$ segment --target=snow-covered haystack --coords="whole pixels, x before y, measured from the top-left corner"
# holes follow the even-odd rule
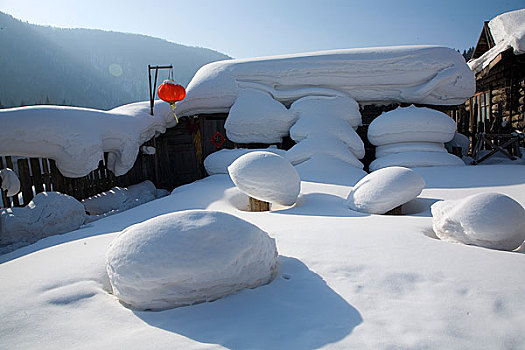
[[[32,106],[0,110],[0,155],[48,158],[55,160],[57,167],[64,176],[73,178],[85,176],[98,167],[99,161],[104,159],[104,152],[108,152],[107,168],[117,176],[125,174],[132,168],[142,144],[156,135],[165,132],[166,128],[176,124],[173,114],[168,103],[157,101],[153,117],[149,113],[149,102],[140,102],[123,106],[107,111],[83,108],[56,106]]]
[[[429,108],[419,108],[412,105],[405,108],[400,107],[392,111],[384,113],[372,121],[368,129],[368,138],[371,143],[377,146],[376,160],[371,163],[369,167],[371,171],[390,166],[419,167],[434,166],[446,166],[465,165],[460,158],[446,152],[443,144],[453,139],[456,128],[455,122],[446,114]]]
[[[276,100],[287,104],[306,96],[350,96],[362,104],[373,104],[389,102],[397,102],[442,105],[459,105],[475,93],[475,81],[474,76],[461,55],[453,49],[431,46],[401,46],[393,47],[365,48],[327,51],[259,58],[229,60],[214,62],[201,67],[188,86],[186,98],[176,105],[180,115],[192,115],[206,113],[227,113],[243,90],[256,89],[267,92]]]
[[[420,175],[410,169],[402,167],[387,167],[376,171],[362,178],[353,188],[346,199],[346,203],[349,208],[356,211],[373,214],[383,214],[416,198],[421,192],[425,186],[425,181]]]
[[[265,149],[247,149],[243,148],[233,149],[222,149],[211,154],[206,157],[204,161],[204,166],[206,170],[209,175],[220,174],[228,174],[228,167],[238,158],[243,155],[251,152],[264,151],[271,152],[279,155],[284,157],[286,155],[286,151],[272,147]]]
[[[300,192],[301,182],[299,175],[295,169],[288,160],[274,153],[262,151],[248,153],[240,157],[231,164],[228,168],[230,177],[239,190],[251,197],[261,201],[289,206],[294,204]]]
[[[294,116],[284,105],[272,98],[270,94],[259,90],[251,89],[246,89],[241,92],[230,109],[226,122],[224,126],[229,140],[239,143],[265,143],[269,144],[282,142],[282,137],[288,135],[291,126],[295,120]]]
[[[448,200],[438,202],[432,205],[431,210],[433,218],[433,230],[440,239],[450,241],[502,250],[513,250],[519,247],[525,240],[525,209],[513,199],[505,195],[497,193],[480,193],[458,200]]]
[[[6,192],[7,197],[13,196],[20,191],[20,182],[16,173],[12,169],[8,168],[0,169],[1,189],[8,192]]]
[[[169,194],[169,191],[157,189],[151,181],[147,180],[138,184],[132,185],[126,188],[114,187],[110,190],[82,200],[86,212],[90,214],[90,216],[107,215],[122,211],[127,210],[155,199],[163,197]]]
[[[488,23],[495,45],[480,57],[469,61],[468,65],[476,74],[485,68],[501,53],[512,47],[512,49],[515,55],[525,54],[525,9],[521,9],[502,14],[494,18]]]
[[[215,300],[246,288],[254,288],[271,282],[277,273],[278,257],[275,240],[256,226],[239,218],[226,213],[200,210],[190,210],[162,215],[127,228],[111,243],[106,255],[107,263],[107,270],[114,294],[124,303],[134,308],[144,310],[160,310]]]
[[[86,214],[83,205],[73,197],[63,194],[55,192],[43,192],[38,194],[24,208],[10,208],[0,210],[0,244],[5,245],[20,242],[32,243],[42,238],[49,236],[67,232],[78,229],[86,221]]]

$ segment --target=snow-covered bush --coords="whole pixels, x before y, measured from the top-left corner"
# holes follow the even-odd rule
[[[287,151],[279,149],[270,147],[266,149],[247,149],[243,148],[235,149],[222,149],[207,156],[204,161],[204,166],[206,170],[209,175],[220,174],[228,174],[227,168],[238,158],[243,155],[247,153],[258,151],[265,151],[274,153],[284,157]]]
[[[92,216],[95,215],[111,214],[129,209],[161,197],[168,195],[168,191],[156,189],[155,185],[151,181],[147,180],[138,184],[132,185],[126,188],[114,187],[110,190],[96,195],[92,197],[82,200],[82,204],[84,205],[86,212]]]
[[[272,203],[276,203],[287,206],[294,204],[300,192],[300,178],[297,172],[288,160],[274,153],[262,151],[248,153],[240,157],[231,164],[228,168],[229,175],[237,188],[249,196],[259,200]]]
[[[433,230],[440,239],[455,242],[503,250],[513,250],[519,247],[525,240],[525,209],[513,199],[505,195],[497,193],[481,193],[457,200],[447,200],[438,202],[432,205],[431,210],[433,218]]]
[[[376,171],[362,178],[353,188],[346,199],[346,203],[349,208],[356,211],[373,214],[383,214],[407,202],[416,198],[421,192],[425,185],[424,179],[418,174],[410,169],[401,167],[388,167]]]
[[[2,209],[0,212],[0,243],[4,245],[20,242],[32,243],[42,238],[53,235],[67,232],[78,229],[86,221],[86,214],[83,205],[73,197],[63,194],[55,192],[43,192],[38,194],[30,201],[26,207]]]
[[[295,145],[289,150],[287,152],[286,157],[292,164],[297,165],[311,158],[316,155],[328,155],[339,159],[351,165],[362,169],[364,166],[346,144],[338,139],[328,135],[318,134],[314,134],[303,140]]]
[[[235,101],[230,110],[224,126],[226,130],[227,136],[231,141],[239,143],[265,143],[269,144],[282,142],[282,137],[288,135],[290,128],[295,121],[294,115],[282,104],[278,101],[274,100],[272,96],[265,92],[253,89],[248,89],[243,91]]]
[[[245,288],[253,288],[269,283],[276,275],[278,266],[277,251],[274,239],[256,226],[239,218],[225,213],[199,210],[190,210],[162,215],[127,228],[111,243],[106,255],[107,263],[107,270],[114,294],[124,303],[134,308],[143,310],[147,309],[158,310],[215,300]]]
[[[388,155],[375,159],[369,166],[369,171],[375,171],[382,168],[393,166],[399,166],[411,168],[419,167],[442,166],[460,166],[465,165],[462,159],[446,152],[403,152]]]

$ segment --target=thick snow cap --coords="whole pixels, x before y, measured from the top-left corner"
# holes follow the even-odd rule
[[[282,137],[288,135],[290,128],[295,121],[294,115],[282,104],[274,99],[267,93],[259,90],[251,89],[246,89],[241,92],[229,112],[225,125],[227,136],[231,141],[239,143],[265,143],[269,144],[282,142]]]
[[[439,166],[464,166],[465,164],[463,160],[455,155],[444,152],[431,152],[425,151],[423,152],[405,152],[392,154],[377,158],[369,164],[369,170],[372,171],[392,166],[400,166],[409,168]]]
[[[122,302],[136,309],[159,310],[215,300],[245,288],[253,288],[269,283],[276,275],[278,266],[277,251],[274,239],[256,226],[232,215],[220,212],[197,210],[190,210],[162,215],[127,228],[112,242],[106,254],[107,270],[114,293]]]
[[[388,144],[376,147],[375,152],[376,158],[383,157],[392,154],[408,152],[448,152],[445,148],[443,143],[427,142],[402,142],[396,143]]]
[[[259,200],[289,206],[294,204],[300,192],[300,178],[297,172],[288,160],[274,153],[262,151],[246,153],[233,162],[228,168],[229,175],[236,186],[243,192],[249,196]]]
[[[49,158],[55,160],[57,167],[64,176],[73,178],[85,176],[98,167],[99,161],[104,159],[104,152],[108,152],[107,168],[117,176],[125,174],[132,168],[142,144],[156,135],[165,132],[166,128],[176,124],[169,105],[165,102],[157,101],[153,117],[149,113],[149,102],[140,102],[123,106],[107,111],[83,108],[56,106],[33,106],[0,110],[0,155]]]
[[[480,193],[456,201],[452,200],[441,201],[432,205],[431,210],[433,218],[433,230],[440,239],[467,244],[502,250],[513,250],[519,247],[525,240],[525,209],[513,199],[505,195],[497,193]]]
[[[417,197],[421,193],[426,183],[420,175],[410,169],[399,167],[388,167],[369,174],[360,180],[353,188],[346,199],[346,203],[349,208],[356,211],[373,214],[383,214]]]
[[[265,151],[277,154],[284,157],[287,151],[284,150],[270,147],[266,149],[247,149],[243,148],[233,149],[222,149],[211,154],[206,157],[204,161],[204,166],[206,170],[209,175],[220,174],[228,174],[228,168],[236,159],[245,154],[252,152],[261,151]]]
[[[406,108],[400,107],[394,110],[382,114],[371,122],[368,129],[368,138],[371,143],[377,146],[394,143],[405,142],[437,142],[442,143],[450,141],[454,136],[456,128],[456,124],[453,119],[444,113],[425,107],[419,108],[412,105]]]
[[[193,115],[203,113],[227,113],[237,98],[243,90],[252,88],[268,92],[279,102],[290,103],[306,96],[350,96],[362,104],[393,102],[445,105],[459,105],[475,93],[475,81],[474,76],[461,55],[453,49],[431,46],[402,46],[337,50],[259,58],[228,60],[215,62],[205,65],[197,72],[188,86],[186,98],[176,104],[179,115]]]
[[[485,68],[501,53],[512,47],[515,56],[525,53],[525,9],[522,9],[502,14],[492,19],[488,25],[495,43],[495,46],[486,52],[481,57],[469,61],[468,65],[476,74]]]
[[[292,103],[289,110],[296,115],[298,119],[305,117],[313,117],[325,121],[329,119],[340,119],[346,121],[354,128],[355,128],[361,125],[361,117],[359,105],[353,98],[343,95],[338,96],[307,96],[299,99]]]

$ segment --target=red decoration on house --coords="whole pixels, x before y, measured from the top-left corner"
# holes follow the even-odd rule
[[[226,140],[224,136],[218,131],[211,137],[210,141],[218,148],[222,147]]]
[[[186,94],[184,87],[178,84],[175,84],[173,80],[169,79],[164,81],[158,88],[157,91],[158,97],[164,101],[172,104],[185,98]]]

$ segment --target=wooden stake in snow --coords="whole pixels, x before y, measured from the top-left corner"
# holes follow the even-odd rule
[[[385,215],[402,215],[402,205],[398,206],[385,213]]]
[[[249,205],[250,209],[248,209],[252,212],[258,212],[269,211],[270,209],[270,203],[256,199],[252,197],[249,197]]]

